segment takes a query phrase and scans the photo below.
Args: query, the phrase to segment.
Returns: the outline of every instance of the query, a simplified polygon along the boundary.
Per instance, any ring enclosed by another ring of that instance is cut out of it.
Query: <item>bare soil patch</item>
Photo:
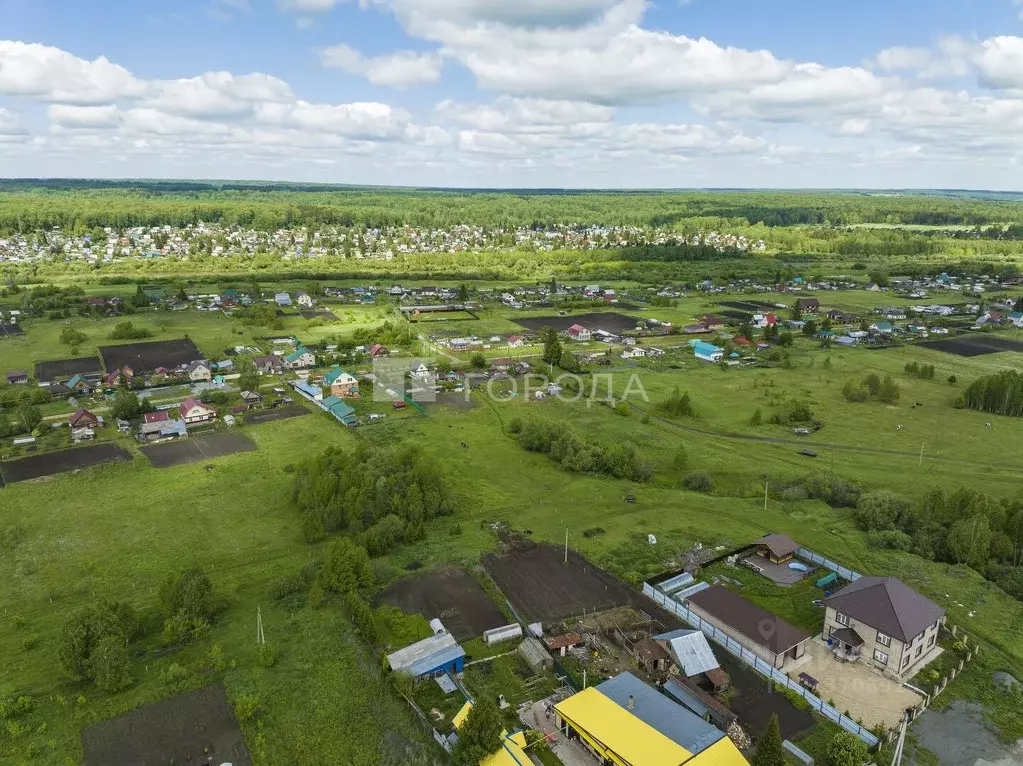
[[[453,566],[446,566],[395,582],[379,594],[376,601],[397,607],[407,614],[420,613],[427,619],[439,618],[457,640],[467,640],[480,635],[487,630],[507,624],[506,618],[474,578],[463,570]]]
[[[171,369],[204,358],[191,339],[184,338],[175,340],[144,342],[100,347],[100,353],[106,370],[118,369],[127,366],[137,373],[141,371],[152,371],[159,367]]]
[[[635,317],[615,312],[601,312],[570,316],[556,316],[526,317],[513,319],[515,323],[534,331],[548,326],[560,331],[564,331],[577,324],[582,326],[591,331],[601,330],[615,334],[620,334],[628,330],[634,330],[640,320]]]
[[[310,414],[310,411],[301,405],[296,404],[278,408],[256,411],[245,415],[245,423],[248,425],[255,425],[283,420]]]
[[[322,318],[332,321],[337,321],[338,317],[329,309],[307,309],[305,310],[300,310],[299,313],[304,319],[310,320],[318,318]]]
[[[164,468],[212,459],[242,452],[254,451],[258,448],[250,439],[239,433],[225,433],[200,436],[159,444],[139,447],[155,468]]]
[[[36,479],[82,469],[109,462],[131,462],[132,455],[117,444],[106,442],[58,452],[45,453],[18,459],[0,464],[0,484]]]
[[[489,554],[483,557],[482,564],[521,616],[547,623],[596,611],[601,611],[624,605],[635,605],[649,614],[655,606],[650,600],[573,551],[569,550],[567,566],[564,562],[564,549],[551,545],[530,543],[518,546],[513,552],[500,556]]]
[[[39,362],[35,363],[35,378],[39,381],[51,381],[60,377],[72,377],[77,374],[82,375],[102,372],[103,368],[98,358],[94,357],[76,358]]]
[[[723,301],[719,305],[729,308],[736,309],[748,312],[759,313],[765,311],[773,311],[777,310],[773,304],[757,301]]]
[[[231,763],[235,766],[252,766],[240,727],[228,702],[223,685],[216,685],[182,694],[132,711],[122,716],[95,724],[82,731],[82,741],[85,766],[141,766],[163,764]]]
[[[938,340],[928,341],[918,344],[923,347],[929,348],[964,357],[972,357],[1007,351],[1014,351],[1023,352],[1023,341],[1016,340],[1011,338],[981,334]]]

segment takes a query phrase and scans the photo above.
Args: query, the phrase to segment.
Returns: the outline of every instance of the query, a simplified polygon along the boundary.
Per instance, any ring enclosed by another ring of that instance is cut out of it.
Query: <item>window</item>
[[[847,616],[841,613],[836,612],[836,620],[839,624],[844,626],[848,626],[849,622]]]
[[[889,658],[888,654],[878,649],[875,649],[873,655],[874,660],[880,663],[880,664],[887,665]]]
[[[936,640],[936,636],[931,636],[931,637],[928,642],[928,647],[933,647],[935,643]]]
[[[877,642],[883,646],[890,647],[891,643],[891,637],[883,633],[879,632],[877,634]]]
[[[919,657],[921,656],[923,651],[923,647],[921,646],[916,649],[915,654],[914,656],[918,658]]]
[[[907,651],[903,661],[902,667],[905,668],[910,662],[911,657]]]

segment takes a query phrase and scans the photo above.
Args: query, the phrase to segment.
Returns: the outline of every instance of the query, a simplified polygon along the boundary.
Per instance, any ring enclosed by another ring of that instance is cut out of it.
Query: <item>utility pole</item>
[[[265,644],[265,638],[263,630],[263,626],[261,614],[261,607],[257,606],[257,644]]]
[[[587,671],[585,667],[583,669],[583,689],[584,691],[587,687]]]
[[[769,480],[765,482],[764,506],[764,512],[768,511],[767,510],[768,502],[768,498]]]
[[[924,451],[924,444],[922,444],[920,453],[919,462],[918,468],[922,468],[922,464]]]
[[[569,534],[568,529],[566,526],[565,541],[564,560],[564,564],[567,565],[568,555],[568,536]]]

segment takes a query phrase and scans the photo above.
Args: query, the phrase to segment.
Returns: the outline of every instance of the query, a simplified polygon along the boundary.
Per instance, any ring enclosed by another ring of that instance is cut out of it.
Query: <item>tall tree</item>
[[[484,695],[475,700],[458,733],[458,740],[452,752],[452,759],[457,766],[475,766],[497,751],[501,743],[500,739],[502,728],[499,709],[494,701]]]
[[[750,766],[785,766],[786,761],[777,714],[771,715],[771,717],[763,734],[758,741],[754,752],[750,760]]]
[[[562,354],[562,345],[558,333],[554,328],[548,327],[544,327],[540,332],[540,337],[544,345],[544,349],[542,357],[544,361],[549,364],[559,364]]]

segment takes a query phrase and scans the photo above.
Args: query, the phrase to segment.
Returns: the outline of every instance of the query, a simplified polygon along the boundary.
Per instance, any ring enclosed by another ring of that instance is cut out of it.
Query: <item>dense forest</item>
[[[332,187],[188,182],[4,181],[0,183],[0,233],[58,227],[70,230],[100,226],[187,225],[200,221],[264,229],[329,225],[379,228],[402,225],[444,227],[462,224],[510,227],[540,227],[561,224],[672,227],[699,219],[714,219],[740,226],[763,224],[768,227],[816,226],[839,227],[863,224],[949,226],[977,226],[1023,222],[1023,204],[1016,200],[897,193],[790,191],[585,192],[386,189],[367,187]]]

